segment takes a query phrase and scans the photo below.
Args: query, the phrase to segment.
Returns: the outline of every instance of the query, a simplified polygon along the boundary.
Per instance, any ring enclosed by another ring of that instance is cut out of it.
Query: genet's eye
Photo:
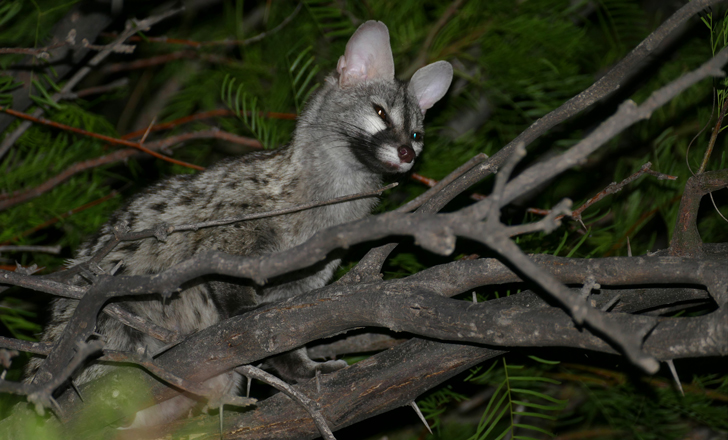
[[[383,108],[382,107],[375,104],[374,103],[373,107],[375,111],[378,115],[385,123],[388,122],[387,115]]]
[[[411,136],[412,136],[412,141],[421,142],[423,141],[423,134],[418,132],[413,132]]]

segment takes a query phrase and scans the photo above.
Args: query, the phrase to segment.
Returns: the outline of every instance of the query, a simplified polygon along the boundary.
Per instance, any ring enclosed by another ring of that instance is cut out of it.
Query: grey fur
[[[299,119],[290,145],[274,151],[259,152],[221,162],[198,174],[177,176],[160,182],[135,197],[128,206],[116,212],[95,237],[81,246],[72,266],[86,261],[111,240],[115,226],[123,224],[133,231],[149,228],[163,222],[173,225],[193,223],[285,208],[313,201],[320,201],[380,188],[385,174],[408,172],[412,165],[412,157],[407,163],[407,147],[417,156],[422,150],[424,108],[419,105],[426,87],[417,89],[395,79],[386,74],[371,73],[363,80],[352,79],[342,88],[340,75],[335,72],[311,99]],[[122,261],[118,274],[133,275],[157,273],[207,250],[217,250],[238,255],[252,255],[282,251],[302,243],[323,228],[359,219],[369,214],[377,200],[369,198],[309,210],[298,213],[194,231],[171,234],[164,243],[153,238],[119,244],[99,265],[107,272]],[[261,288],[245,282],[237,284],[209,279],[186,289],[163,304],[159,298],[123,301],[124,307],[150,321],[184,335],[198,331],[236,313],[242,308],[286,298],[324,286],[340,262],[335,259],[299,278],[280,278]],[[145,347],[152,353],[164,343],[126,326],[104,314],[100,314],[96,331],[105,336],[107,349],[133,351]],[[345,366],[342,362],[317,364],[303,357],[300,350],[289,357],[298,359],[298,366],[274,365],[289,381],[312,376],[316,370],[331,371]],[[52,307],[52,320],[43,334],[43,341],[55,341],[60,337],[77,304],[74,300],[56,299]],[[372,39],[389,42],[386,27],[379,22],[366,22],[353,38],[363,42],[347,46],[347,56]],[[452,76],[452,67],[434,69],[439,77],[430,81],[428,74],[421,82],[439,81],[438,96],[429,96],[431,103],[437,101],[448,87]],[[91,365],[83,370],[76,381],[84,383],[106,373],[110,367]],[[31,377],[37,370],[41,361],[33,360],[28,371]],[[378,60],[379,65],[391,63],[391,51]]]

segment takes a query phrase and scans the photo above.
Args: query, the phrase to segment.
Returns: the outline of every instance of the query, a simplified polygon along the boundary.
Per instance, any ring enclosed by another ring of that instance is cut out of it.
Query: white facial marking
[[[390,109],[389,117],[395,127],[401,127],[403,124],[402,108],[398,106],[393,107],[395,108]]]
[[[366,132],[373,136],[382,131],[386,129],[386,125],[384,121],[375,113],[373,111],[371,115],[364,115],[362,122],[362,126]]]

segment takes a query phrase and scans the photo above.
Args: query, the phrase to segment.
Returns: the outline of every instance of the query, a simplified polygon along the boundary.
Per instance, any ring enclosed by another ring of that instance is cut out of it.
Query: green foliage
[[[719,20],[714,23],[713,12],[710,12],[701,17],[702,22],[706,25],[710,33],[710,39],[712,54],[715,55],[717,51],[727,46],[728,46],[728,20],[725,19],[728,17],[728,11],[726,11],[722,20]],[[726,78],[717,81],[722,85],[716,90],[717,100],[717,107],[722,108],[726,95],[726,86],[728,86],[728,81]],[[725,129],[725,125],[721,130]]]
[[[275,128],[268,121],[263,112],[258,109],[258,101],[256,97],[249,98],[242,83],[234,90],[235,79],[230,79],[227,75],[223,82],[221,98],[245,125],[255,136],[265,149],[271,149],[277,146],[277,137]]]
[[[0,76],[0,106],[8,107],[12,106],[12,97],[11,92],[18,87],[22,85],[20,82],[15,81],[12,77],[6,76]]]
[[[304,3],[306,9],[316,24],[321,33],[328,37],[348,37],[354,32],[356,28],[345,16],[341,8],[331,5],[328,0],[305,0]]]
[[[433,0],[346,2],[306,0],[299,14],[285,27],[249,44],[194,47],[139,41],[133,56],[115,56],[115,63],[185,53],[165,63],[121,72],[130,84],[127,88],[82,100],[51,102],[48,98],[65,80],[40,74],[33,76],[32,98],[50,120],[115,137],[150,124],[142,115],[149,110],[159,123],[226,106],[239,117],[191,122],[158,135],[167,136],[214,127],[236,134],[255,137],[268,149],[289,141],[295,122],[266,118],[267,111],[299,113],[326,73],[333,71],[349,36],[363,20],[383,20],[389,27],[397,75],[405,79],[424,62],[446,59],[454,63],[456,76],[447,99],[427,112],[425,148],[415,172],[439,180],[477,153],[493,154],[530,125],[593,83],[666,17],[641,8],[642,3],[629,0],[572,1],[568,0],[488,1],[465,0],[431,37],[430,33],[453,3]],[[504,210],[503,220],[515,224],[540,218],[523,212],[525,207],[549,208],[566,196],[578,207],[613,181],[620,182],[649,161],[658,172],[679,176],[674,182],[645,176],[584,211],[583,225],[564,218],[564,225],[552,234],[535,233],[514,239],[527,252],[584,258],[626,255],[628,240],[634,256],[666,247],[677,217],[679,199],[687,178],[699,167],[728,83],[722,80],[694,86],[594,154],[588,162],[560,176],[532,197]],[[695,425],[727,430],[725,406],[708,394],[728,394],[725,376],[695,376],[693,386],[707,393],[689,392],[681,398],[670,385],[645,383],[638,376],[605,385],[582,373],[577,380],[556,378],[573,370],[509,358],[463,383],[459,378],[417,402],[436,430],[438,439],[495,438],[513,432],[516,436],[547,438],[543,431],[563,433],[608,426],[614,433],[600,438],[678,438]],[[37,264],[52,272],[130,196],[159,178],[192,170],[146,158],[87,170],[68,179],[41,196],[0,213],[0,243],[61,245],[61,256],[36,253],[2,254],[2,264]],[[726,45],[728,20],[717,7],[702,17],[705,26],[686,34],[673,50],[654,60],[648,72],[585,114],[576,116],[531,145],[522,167],[572,146],[628,98],[642,103],[653,91],[693,69]],[[109,154],[117,149],[97,140],[34,124],[0,161],[0,193],[10,193],[36,187],[72,165]],[[293,12],[296,2],[226,1],[208,13],[199,12],[143,34],[198,41],[244,40],[274,28]],[[76,2],[8,0],[0,3],[0,47],[43,47],[48,32]],[[0,332],[9,336],[32,340],[38,330],[44,304],[11,289],[0,298]],[[386,277],[404,277],[453,258],[433,257],[411,243],[404,243],[386,264]],[[214,140],[202,140],[177,149],[174,157],[203,166],[246,149]],[[495,391],[489,402],[479,406],[475,423],[457,423],[450,420],[452,406],[486,388]],[[728,242],[728,228],[713,208],[701,211],[699,230],[705,242]],[[427,190],[421,184],[407,181],[382,199],[381,210],[391,209]],[[726,168],[726,140],[719,135],[708,169]],[[0,75],[0,106],[11,106],[9,93],[19,85]],[[518,293],[520,285],[477,293],[479,301]],[[460,240],[455,255],[488,255],[488,250]],[[116,77],[99,71],[82,86],[101,85]],[[113,194],[114,189],[123,194],[71,215],[69,211]],[[23,56],[1,55],[0,67],[8,68]],[[51,438],[52,432],[40,433],[29,423],[28,438]],[[467,194],[456,199],[446,211],[471,203]],[[728,217],[724,194],[715,193],[719,210]],[[20,359],[7,374],[10,379],[20,378]],[[486,180],[472,191],[487,194],[492,183]],[[10,403],[0,396],[0,413],[5,414]],[[137,17],[146,16],[148,6],[139,6]],[[356,263],[350,262],[337,273],[341,276]],[[562,409],[566,398],[573,407]]]
[[[8,330],[14,338],[25,340],[35,340],[32,334],[41,331],[41,326],[34,321],[37,317],[36,313],[23,309],[25,304],[17,298],[7,297],[0,303],[0,321]]]
[[[534,432],[553,436],[549,430],[535,424],[544,422],[549,423],[556,420],[556,415],[565,408],[568,401],[555,398],[541,391],[547,387],[561,384],[558,381],[538,375],[531,375],[526,372],[524,365],[508,365],[504,356],[502,360],[503,369],[495,369],[497,362],[492,365],[489,369],[482,373],[476,369],[466,380],[483,384],[489,384],[496,387],[491,398],[488,402],[475,434],[468,439],[472,440],[501,439],[508,435],[514,439],[531,439]]]
[[[311,84],[314,79],[316,74],[320,71],[320,66],[315,64],[315,57],[309,53],[312,51],[312,46],[309,46],[300,51],[296,50],[292,50],[288,53],[286,58],[288,62],[288,71],[297,112],[300,113],[303,108],[303,103],[305,103],[310,95],[321,85],[319,84]],[[291,60],[296,53],[295,59]]]

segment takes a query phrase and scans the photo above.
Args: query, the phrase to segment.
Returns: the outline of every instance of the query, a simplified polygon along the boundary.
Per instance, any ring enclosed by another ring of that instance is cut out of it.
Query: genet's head
[[[419,69],[408,83],[394,78],[394,65],[387,26],[377,21],[368,21],[359,27],[347,44],[345,52],[339,59],[336,73],[328,78],[325,86],[312,100],[302,117],[309,125],[322,129],[322,142],[339,139],[359,162],[371,171],[379,174],[408,172],[423,149],[424,133],[423,119],[426,111],[445,95],[453,76],[452,66],[447,61],[439,61]]]

